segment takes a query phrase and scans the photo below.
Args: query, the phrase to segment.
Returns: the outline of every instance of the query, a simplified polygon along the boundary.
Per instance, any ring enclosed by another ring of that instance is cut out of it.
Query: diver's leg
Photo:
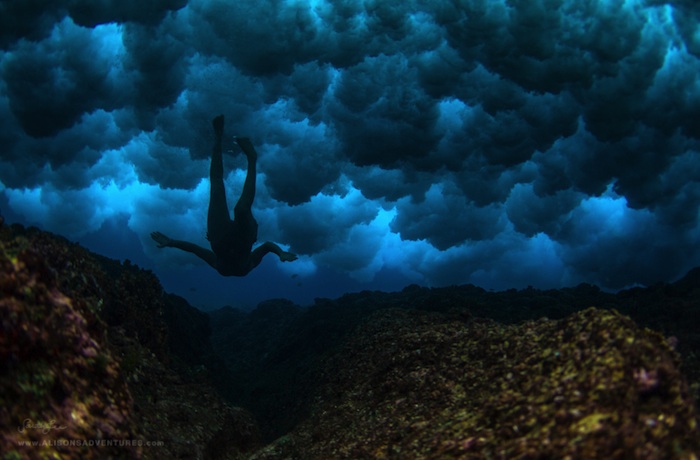
[[[248,159],[248,168],[246,177],[241,195],[234,209],[234,227],[236,230],[236,238],[241,245],[246,245],[251,248],[257,240],[258,225],[252,213],[252,205],[254,200],[256,189],[256,169],[257,155],[248,138],[238,138],[237,142],[244,152]]]
[[[230,221],[226,199],[223,175],[222,143],[223,139],[223,127],[224,117],[221,115],[214,119],[213,123],[215,134],[215,141],[212,153],[210,171],[210,199],[207,224],[208,230],[207,234],[210,241],[215,242],[224,238]]]
[[[256,173],[257,153],[249,139],[245,138],[238,138],[237,141],[247,158],[248,162],[248,167],[243,189],[240,197],[236,205],[235,210],[236,214],[249,211],[251,210],[256,191]]]

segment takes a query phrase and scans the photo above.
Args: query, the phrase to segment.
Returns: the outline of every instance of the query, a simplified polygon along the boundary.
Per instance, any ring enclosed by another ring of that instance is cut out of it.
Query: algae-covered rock
[[[0,395],[0,450],[4,459],[59,458],[63,459],[132,458],[139,456],[140,448],[129,443],[136,438],[134,425],[130,416],[132,400],[118,365],[106,342],[106,326],[96,316],[97,305],[80,298],[70,298],[61,291],[56,269],[46,264],[43,256],[34,248],[24,248],[3,244],[0,248]]]
[[[197,458],[242,459],[261,445],[257,422],[247,411],[224,404],[211,385],[213,373],[238,388],[266,424],[265,433],[291,432],[254,454],[253,459],[419,458],[697,458],[699,447],[696,409],[679,369],[679,358],[671,343],[684,353],[683,371],[692,377],[694,368],[693,314],[697,308],[695,283],[662,286],[605,297],[591,289],[489,293],[470,286],[434,289],[412,287],[394,294],[368,292],[344,296],[336,301],[320,299],[309,309],[279,303],[264,305],[252,313],[214,322],[220,352],[234,353],[225,361],[232,374],[212,355],[206,318],[179,299],[165,295],[155,275],[132,265],[103,259],[66,240],[36,229],[0,226],[0,458]],[[591,309],[573,314],[584,302],[639,313],[641,306],[649,304],[644,322],[674,336],[667,340],[615,312]],[[477,317],[487,313],[511,323],[545,312],[561,319],[506,325]],[[60,437],[89,443],[69,446],[49,442]],[[122,443],[98,447],[95,442],[111,439]],[[681,329],[672,321],[682,313]],[[36,441],[38,445],[22,446],[19,441]]]
[[[255,459],[297,458],[301,459],[412,458],[642,458],[646,459],[695,458],[700,450],[700,438],[694,406],[678,367],[679,357],[660,334],[638,327],[632,320],[617,313],[590,308],[556,321],[546,319],[507,326],[486,320],[463,322],[435,313],[400,310],[383,310],[370,317],[341,351],[328,363],[324,388],[313,409],[313,416],[289,434],[257,453]]]
[[[201,325],[208,317],[192,311],[192,307],[167,297],[154,274],[125,262],[121,264],[95,255],[76,244],[37,229],[0,225],[0,460],[31,459],[184,458],[239,459],[260,445],[257,423],[247,411],[227,405],[212,387],[211,370],[216,361],[209,356],[207,328],[189,328],[188,334],[170,335],[183,330],[182,322],[197,319]],[[222,376],[227,375],[222,365],[215,370]]]

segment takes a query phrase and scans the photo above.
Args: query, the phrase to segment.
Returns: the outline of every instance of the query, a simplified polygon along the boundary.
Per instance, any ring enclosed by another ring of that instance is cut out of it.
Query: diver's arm
[[[178,240],[172,240],[170,247],[174,247],[180,249],[184,251],[190,252],[196,255],[202,259],[215,269],[217,269],[216,262],[216,257],[214,253],[210,250],[204,248],[192,243],[184,241]]]
[[[252,251],[250,259],[251,262],[250,267],[251,270],[259,265],[265,255],[271,252],[277,255],[281,261],[286,262],[297,260],[298,257],[293,253],[284,251],[277,244],[267,241],[254,250]]]
[[[158,248],[169,247],[173,247],[188,252],[192,253],[201,258],[211,266],[216,269],[216,255],[211,251],[192,243],[180,240],[175,240],[160,232],[154,232],[150,235],[158,244]]]

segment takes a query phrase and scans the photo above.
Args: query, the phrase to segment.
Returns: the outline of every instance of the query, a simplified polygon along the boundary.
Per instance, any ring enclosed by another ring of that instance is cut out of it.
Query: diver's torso
[[[257,222],[253,219],[245,222],[231,221],[229,230],[226,237],[220,241],[211,242],[212,249],[216,256],[217,260],[217,271],[224,276],[244,276],[251,270],[250,263],[250,255],[254,244],[257,239]]]

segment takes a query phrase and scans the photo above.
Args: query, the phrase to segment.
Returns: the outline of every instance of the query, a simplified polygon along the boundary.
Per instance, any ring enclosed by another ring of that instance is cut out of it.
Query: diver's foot
[[[251,141],[248,137],[234,137],[234,140],[244,153],[248,159],[248,162],[257,160],[257,153]]]
[[[290,262],[298,259],[298,258],[295,254],[288,252],[284,252],[278,256],[282,262]]]
[[[215,134],[218,137],[222,137],[223,135],[224,121],[224,115],[219,115],[213,119],[212,124]]]

